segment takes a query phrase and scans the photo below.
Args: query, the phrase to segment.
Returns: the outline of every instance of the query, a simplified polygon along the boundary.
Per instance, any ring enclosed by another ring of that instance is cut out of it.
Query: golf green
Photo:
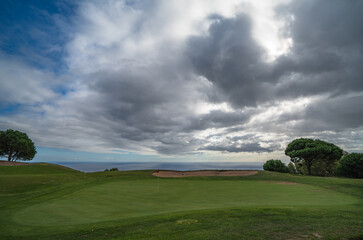
[[[13,220],[23,225],[42,226],[61,226],[83,224],[159,214],[175,212],[183,212],[204,209],[213,209],[235,207],[263,206],[296,207],[303,206],[308,207],[321,206],[325,207],[357,203],[357,199],[349,195],[310,185],[281,182],[249,180],[211,180],[163,179],[157,180],[156,178],[143,180],[117,180],[88,187],[64,196],[32,205],[20,210],[13,215]]]

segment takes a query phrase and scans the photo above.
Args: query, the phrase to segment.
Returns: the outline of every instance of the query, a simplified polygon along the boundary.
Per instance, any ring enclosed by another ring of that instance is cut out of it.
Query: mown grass
[[[359,179],[329,178],[298,176],[263,171],[254,176],[238,177],[205,177],[177,179],[158,179],[152,176],[150,171],[105,172],[91,173],[83,173],[56,165],[42,164],[16,166],[0,166],[0,239],[363,239],[363,181]],[[277,181],[300,183],[294,185],[278,184]]]

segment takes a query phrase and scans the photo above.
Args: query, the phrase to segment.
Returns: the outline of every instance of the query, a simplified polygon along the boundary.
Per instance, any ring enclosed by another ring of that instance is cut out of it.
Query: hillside
[[[55,164],[47,163],[38,163],[16,162],[0,161],[0,175],[9,175],[38,174],[55,174],[74,173],[79,171],[63,166]]]

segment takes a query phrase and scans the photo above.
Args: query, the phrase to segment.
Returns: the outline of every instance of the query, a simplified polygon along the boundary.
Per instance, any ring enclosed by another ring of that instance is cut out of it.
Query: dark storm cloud
[[[363,64],[363,32],[361,29],[363,5],[362,1],[296,1],[282,9],[280,13],[283,18],[290,18],[288,27],[284,31],[293,39],[293,46],[290,52],[285,56],[278,58],[274,67],[275,76],[279,76],[286,81],[277,92],[280,95],[301,95],[312,95],[322,93],[328,93],[337,95],[349,92],[359,92],[363,90],[363,72],[361,67]]]
[[[252,110],[227,112],[220,110],[213,110],[204,114],[196,113],[193,106],[208,93],[209,89],[208,85],[193,78],[187,69],[181,73],[167,63],[163,65],[141,66],[135,66],[131,69],[120,68],[116,71],[101,71],[91,74],[88,79],[88,83],[91,94],[78,105],[73,105],[85,124],[89,128],[101,130],[98,134],[111,146],[115,147],[128,148],[127,141],[132,141],[135,145],[139,144],[163,154],[186,154],[197,150],[203,145],[207,144],[206,139],[198,139],[194,138],[194,132],[213,128],[217,129],[244,124],[249,120]],[[179,67],[184,67],[180,62]],[[242,151],[248,151],[247,147]],[[256,147],[250,150],[255,151]]]
[[[304,96],[324,94],[328,97],[322,97],[318,100],[313,102],[302,112],[290,117],[300,120],[300,122],[296,127],[301,131],[317,132],[326,130],[335,131],[342,131],[346,129],[353,129],[362,126],[363,116],[362,106],[363,102],[362,94],[363,88],[363,33],[361,25],[363,21],[363,1],[321,1],[296,1],[281,10],[282,16],[287,17],[293,14],[294,18],[286,30],[293,40],[293,46],[289,54],[277,59],[274,69],[285,83],[275,91],[281,96]],[[351,97],[350,93],[357,95]]]
[[[351,97],[340,97],[320,100],[316,102],[305,110],[305,116],[309,116],[309,118],[302,122],[300,126],[298,124],[296,128],[300,128],[312,131],[323,131],[327,130],[332,131],[342,131],[346,129],[353,129],[358,128],[363,126],[363,96],[355,96]]]
[[[203,148],[200,149],[202,150],[217,151],[234,153],[245,152],[271,152],[274,150],[267,148],[262,147],[261,148],[260,143],[254,142],[255,143],[236,144],[231,144],[233,145],[227,144],[229,145],[210,145]]]
[[[318,100],[313,100],[304,110],[284,113],[274,121],[267,122],[264,126],[258,125],[254,126],[256,130],[283,131],[288,129],[298,132],[316,132],[328,130],[342,130],[360,127],[363,121],[362,105],[363,77],[363,32],[361,26],[363,19],[363,1],[295,1],[290,4],[279,8],[279,16],[287,22],[283,33],[292,39],[293,45],[289,52],[270,63],[264,61],[264,52],[251,35],[251,23],[248,17],[244,15],[239,15],[234,18],[213,17],[214,21],[210,26],[208,35],[194,37],[189,40],[187,54],[193,64],[196,73],[205,77],[212,83],[219,95],[210,100],[229,101],[234,107],[239,108],[269,103],[278,103],[284,100],[293,100],[302,97],[313,97],[320,96]],[[350,93],[359,94],[353,98]],[[291,122],[298,119],[298,123]],[[290,121],[290,125],[283,124]]]
[[[212,95],[210,100],[215,101],[229,101],[236,107],[253,106],[263,99],[265,87],[262,85],[270,79],[266,79],[267,64],[263,61],[262,57],[264,53],[263,49],[259,46],[253,38],[251,30],[252,28],[251,21],[247,15],[239,15],[234,18],[224,18],[216,15],[210,18],[214,20],[209,29],[209,34],[206,36],[199,36],[191,38],[188,44],[187,54],[192,63],[196,73],[205,77],[214,84],[219,91],[218,95]]]
[[[361,66],[363,66],[363,31],[361,30],[363,3],[359,1],[296,1],[280,10],[280,16],[288,22],[285,34],[292,38],[293,46],[288,54],[278,57],[273,63],[266,63],[263,58],[265,53],[252,37],[251,32],[251,23],[247,15],[239,15],[234,18],[213,17],[214,21],[210,26],[208,35],[190,38],[187,54],[193,64],[196,73],[206,77],[220,91],[219,100],[229,100],[235,107],[252,106],[263,102],[307,96],[312,96],[325,93],[337,95],[352,91],[359,92],[363,90],[363,72]]]
[[[318,1],[309,0],[305,1],[295,1],[288,5],[280,9],[284,17],[294,16],[294,20],[291,21],[289,30],[294,38],[294,44],[297,49],[304,50],[308,48],[316,49],[320,47],[324,49],[331,48],[341,49],[362,48],[361,42],[363,41],[363,33],[361,30],[360,25],[363,20],[362,12],[363,4],[361,1],[351,0],[347,1],[331,0],[322,0]]]
[[[250,116],[251,113],[237,112],[239,111],[231,112],[227,112],[219,110],[213,110],[211,112],[197,116],[193,119],[190,122],[183,130],[186,131],[204,130],[210,128],[221,128],[233,126],[237,125],[241,125],[245,123],[249,120]]]
[[[121,121],[130,126],[137,126],[142,132],[161,132],[168,131],[174,125],[178,125],[179,118],[174,118],[178,109],[171,109],[172,102],[178,101],[178,94],[175,90],[172,83],[167,83],[165,77],[160,74],[149,73],[149,69],[140,69],[140,73],[130,73],[126,71],[111,73],[99,73],[92,77],[96,79],[91,88],[99,94],[100,105],[105,106],[104,112],[104,116],[117,121]],[[167,79],[172,79],[172,76],[166,76]],[[160,81],[152,81],[157,77]],[[175,85],[179,84],[175,81]]]
[[[90,87],[92,94],[85,103],[90,108],[84,108],[84,106],[78,106],[86,119],[92,119],[91,123],[95,128],[99,125],[103,124],[106,130],[100,134],[104,135],[109,145],[116,147],[127,148],[127,142],[123,147],[121,139],[128,141],[137,142],[142,145],[153,148],[163,144],[166,138],[171,142],[172,137],[178,139],[177,134],[182,125],[191,113],[186,112],[182,113],[184,106],[180,102],[181,92],[177,91],[174,87],[179,85],[179,90],[183,89],[183,94],[194,100],[196,92],[188,91],[181,86],[176,76],[169,72],[163,71],[155,67],[151,69],[147,68],[129,70],[98,72],[90,76]],[[156,77],[159,81],[153,81]],[[157,144],[150,142],[157,142]]]
[[[78,113],[89,128],[98,129],[101,125],[103,130],[99,133],[108,144],[114,147],[128,147],[121,139],[140,144],[164,154],[184,154],[197,150],[205,141],[194,138],[193,132],[214,128],[220,128],[242,124],[248,120],[250,115],[246,112],[227,112],[216,110],[203,114],[196,114],[193,106],[200,98],[204,98],[208,87],[202,82],[196,81],[187,71],[180,73],[167,64],[163,65],[158,64],[150,66],[133,66],[132,70],[122,68],[116,71],[100,71],[90,75],[88,81],[91,94],[78,105],[73,105]]]

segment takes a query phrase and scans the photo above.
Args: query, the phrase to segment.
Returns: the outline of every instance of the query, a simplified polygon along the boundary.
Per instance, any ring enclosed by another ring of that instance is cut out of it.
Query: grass
[[[178,179],[158,179],[152,176],[150,171],[81,173],[72,169],[50,164],[35,164],[16,166],[0,166],[0,239],[178,239],[363,239],[363,180],[355,179],[297,176],[263,171],[254,176],[238,177],[198,177]],[[299,184],[281,184],[281,182],[290,182]]]

